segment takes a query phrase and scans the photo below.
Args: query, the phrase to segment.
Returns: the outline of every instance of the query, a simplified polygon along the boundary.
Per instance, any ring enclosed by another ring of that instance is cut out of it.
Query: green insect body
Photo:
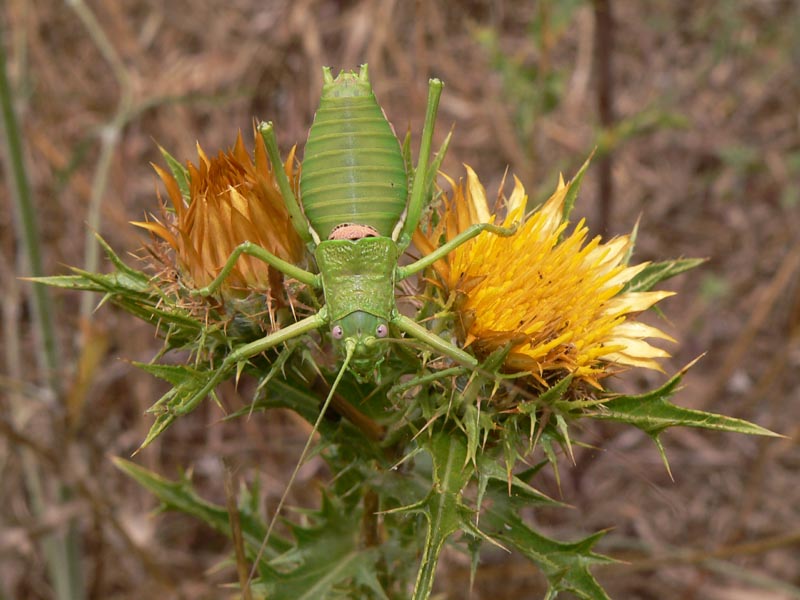
[[[322,241],[315,252],[318,267],[322,276],[322,286],[330,321],[333,343],[341,357],[347,354],[347,340],[354,340],[352,367],[358,373],[367,373],[380,363],[386,345],[377,341],[386,337],[395,312],[394,282],[398,255],[397,244],[388,237],[366,237],[356,241],[342,240]]]
[[[350,224],[366,226],[373,229],[381,236],[390,236],[405,209],[408,198],[407,175],[400,146],[374,95],[364,65],[359,74],[343,73],[334,80],[328,68],[324,69],[324,83],[321,100],[306,143],[300,182],[300,193],[303,210],[310,225],[322,239],[328,239],[337,227]]]
[[[325,302],[319,312],[233,351],[185,407],[189,410],[242,363],[266,350],[319,328],[328,328],[333,345],[343,362],[342,371],[346,368],[363,380],[376,370],[388,351],[392,338],[404,334],[467,367],[475,368],[476,358],[397,311],[395,295],[396,283],[426,268],[484,230],[500,235],[510,235],[516,230],[485,223],[473,225],[425,257],[405,266],[398,266],[398,259],[408,246],[430,192],[432,178],[428,175],[437,171],[449,138],[429,165],[432,134],[442,83],[431,79],[418,163],[413,175],[406,173],[403,152],[373,95],[364,65],[359,73],[342,73],[335,79],[324,69],[325,84],[322,101],[309,137],[302,168],[301,201],[296,198],[283,168],[271,122],[259,126],[293,225],[313,253],[318,272],[310,272],[277,257],[251,242],[242,243],[232,254],[216,279],[207,287],[193,292],[199,295],[214,294],[243,253],[261,259],[275,269],[321,292]],[[337,233],[343,225],[350,232],[337,240]],[[414,180],[410,190],[406,181]]]

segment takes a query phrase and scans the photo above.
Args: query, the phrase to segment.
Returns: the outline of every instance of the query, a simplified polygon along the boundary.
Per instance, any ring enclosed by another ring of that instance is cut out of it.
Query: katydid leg
[[[233,269],[240,256],[244,254],[257,258],[285,274],[305,284],[318,288],[322,285],[319,275],[311,273],[276,256],[254,243],[247,241],[236,247],[229,257],[219,274],[208,286],[190,291],[191,295],[207,296],[216,292]]]
[[[222,363],[213,373],[209,380],[186,402],[172,412],[177,415],[189,413],[224,380],[236,369],[239,364],[279,344],[319,328],[328,322],[326,309],[323,307],[319,312],[271,334],[263,338],[241,346],[226,356]]]
[[[391,388],[391,392],[397,394],[401,394],[414,387],[424,385],[449,377],[464,375],[472,371],[470,369],[460,366],[431,372],[426,374],[403,382],[395,385]]]
[[[444,84],[438,79],[431,79],[429,83],[429,89],[426,113],[417,165],[405,217],[402,223],[402,228],[396,238],[401,253],[408,245],[420,219],[428,185],[429,158],[430,158],[433,133],[439,101]]]
[[[285,203],[292,223],[297,232],[305,243],[319,243],[319,239],[315,232],[310,227],[294,194],[282,163],[272,122],[263,122],[258,125],[258,130],[264,141],[272,168]]]
[[[488,223],[478,223],[471,226],[429,254],[406,266],[397,268],[397,279],[401,280],[411,275],[420,271],[436,262],[461,245],[485,231],[502,236],[508,236],[513,235],[516,231],[517,225],[507,228]]]
[[[478,360],[474,357],[458,347],[436,335],[406,316],[399,314],[392,319],[392,324],[405,333],[424,343],[439,352],[451,358],[457,362],[469,368],[474,368],[478,366]]]

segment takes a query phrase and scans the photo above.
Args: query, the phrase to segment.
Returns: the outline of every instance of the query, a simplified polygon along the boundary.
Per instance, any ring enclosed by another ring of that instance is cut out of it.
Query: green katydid
[[[408,246],[419,221],[447,141],[429,166],[434,122],[443,85],[438,79],[430,79],[427,106],[417,166],[411,178],[407,173],[401,147],[375,98],[368,77],[366,64],[357,73],[342,72],[334,80],[329,68],[323,69],[324,82],[321,101],[307,140],[300,183],[301,207],[283,170],[272,123],[258,125],[294,226],[313,253],[319,273],[312,273],[283,260],[248,241],[236,247],[213,283],[192,293],[208,296],[217,290],[242,254],[253,256],[302,283],[322,291],[325,305],[315,314],[239,348],[227,356],[212,378],[184,407],[190,410],[241,363],[256,355],[296,337],[327,326],[337,352],[343,360],[342,369],[350,368],[360,379],[366,377],[381,363],[389,348],[387,337],[392,330],[401,332],[470,369],[478,365],[476,358],[397,311],[395,288],[397,282],[419,272],[483,231],[506,236],[515,230],[486,223],[475,224],[428,255],[406,266],[398,266],[398,258]],[[407,181],[413,180],[409,191]]]

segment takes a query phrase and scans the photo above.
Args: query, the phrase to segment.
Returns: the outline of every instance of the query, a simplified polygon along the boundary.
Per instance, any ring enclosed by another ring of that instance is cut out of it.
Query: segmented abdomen
[[[340,81],[342,74],[325,90],[306,144],[300,182],[301,200],[306,217],[321,239],[326,239],[337,225],[348,223],[371,226],[383,236],[390,236],[406,205],[407,193],[407,177],[399,143],[370,89],[366,96],[362,86],[353,85],[350,81]]]

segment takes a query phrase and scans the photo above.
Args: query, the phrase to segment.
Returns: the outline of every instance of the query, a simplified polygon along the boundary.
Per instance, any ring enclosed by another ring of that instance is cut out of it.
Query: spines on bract
[[[365,65],[358,74],[342,72],[334,80],[327,68],[320,104],[306,144],[300,183],[301,200],[305,214],[313,228],[322,239],[326,239],[337,225],[348,223],[371,226],[383,236],[390,236],[405,209],[408,191],[407,175],[399,143],[373,93]]]

